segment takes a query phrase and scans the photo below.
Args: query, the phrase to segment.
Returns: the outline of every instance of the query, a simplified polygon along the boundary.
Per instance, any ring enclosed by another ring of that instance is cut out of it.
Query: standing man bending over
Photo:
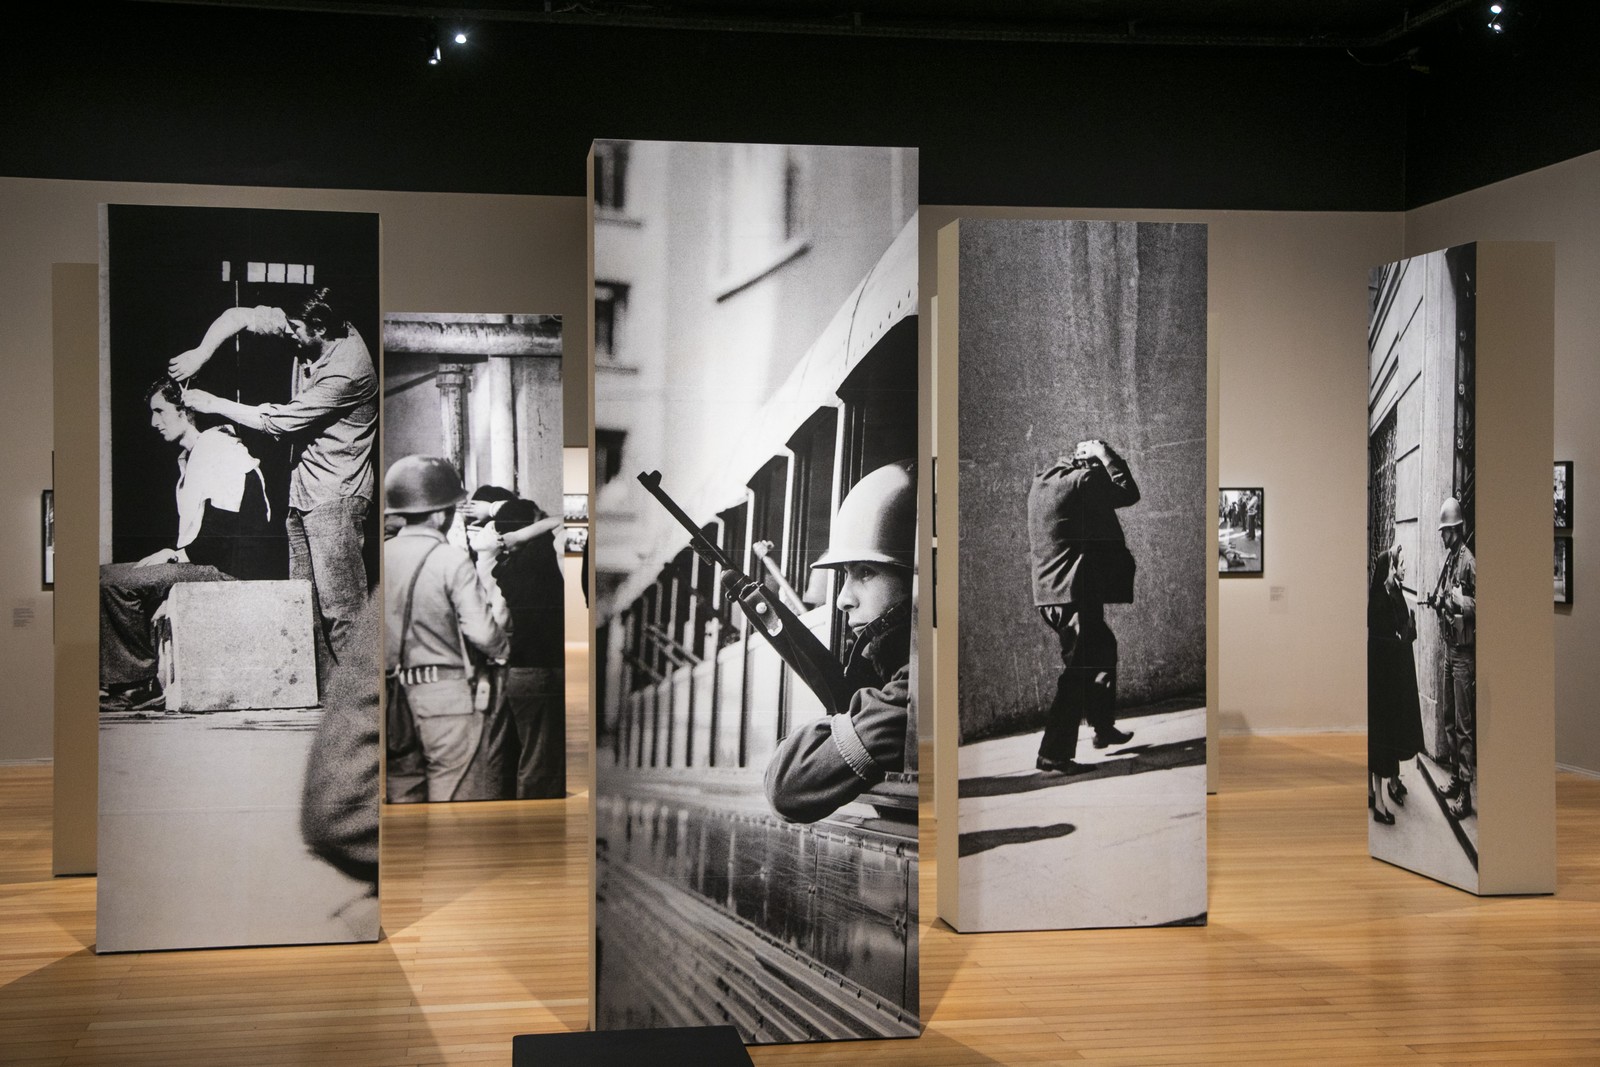
[[[1141,495],[1125,461],[1102,441],[1089,439],[1034,478],[1027,502],[1033,567],[1034,602],[1043,620],[1058,636],[1062,665],[1036,762],[1040,771],[1071,774],[1089,769],[1074,760],[1080,725],[1086,718],[1093,730],[1096,749],[1127,742],[1133,736],[1114,725],[1118,643],[1103,614],[1106,603],[1132,603],[1135,565],[1115,511],[1137,503]]]
[[[290,337],[304,349],[297,362],[292,399],[286,403],[246,405],[191,388],[185,396],[189,407],[294,443],[295,460],[290,479],[287,521],[291,577],[313,582],[324,640],[336,660],[343,654],[348,634],[366,600],[368,585],[363,556],[365,524],[375,486],[372,462],[377,425],[378,384],[370,353],[359,333],[334,308],[328,288],[317,289],[292,316],[280,309],[266,306],[229,308],[212,323],[198,346],[173,358],[167,366],[172,377],[181,381],[193,377],[226,339],[242,332]]]

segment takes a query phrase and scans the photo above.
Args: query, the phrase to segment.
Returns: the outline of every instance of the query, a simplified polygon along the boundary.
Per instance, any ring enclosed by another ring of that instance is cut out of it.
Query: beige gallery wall
[[[1591,155],[1408,213],[1121,211],[924,206],[921,219],[923,314],[936,290],[935,233],[959,216],[1035,216],[1207,222],[1210,226],[1211,318],[1220,369],[1220,483],[1267,489],[1266,577],[1221,582],[1218,716],[1224,732],[1273,732],[1364,729],[1365,274],[1372,265],[1460,241],[1505,239],[1557,241],[1556,452],[1577,463],[1577,603],[1556,618],[1558,757],[1565,764],[1600,769],[1600,725],[1584,714],[1584,695],[1600,673],[1587,654],[1600,613],[1584,595],[1585,562],[1600,552],[1600,519],[1585,528],[1586,502],[1600,501],[1600,436],[1590,432],[1586,401],[1600,386],[1600,251],[1600,154]],[[584,203],[581,199],[271,189],[0,179],[0,348],[13,372],[0,405],[5,464],[0,466],[0,544],[8,636],[0,660],[10,684],[0,710],[0,761],[49,758],[51,750],[51,595],[38,586],[37,498],[51,477],[51,264],[97,260],[96,204],[107,201],[377,211],[383,216],[383,307],[473,311],[548,311],[585,321]],[[568,377],[567,442],[582,444],[581,417],[587,408],[582,373]],[[566,358],[582,361],[582,332],[569,328]]]
[[[1600,421],[1595,414],[1600,402],[1600,155],[1598,151],[1407,212],[1405,220],[1405,254],[1409,256],[1472,241],[1548,241],[1555,245],[1554,459],[1574,461],[1573,604],[1554,607],[1556,682],[1555,700],[1556,758],[1562,766],[1600,774],[1600,720],[1594,695],[1600,684],[1600,585],[1591,576],[1600,574]],[[1553,550],[1548,540],[1527,547],[1541,556]]]
[[[52,658],[53,594],[42,588],[39,571],[39,491],[51,485],[52,417],[52,264],[98,262],[98,205],[106,202],[378,212],[382,221],[382,310],[560,313],[567,324],[564,358],[583,362],[587,288],[582,272],[585,232],[584,202],[579,198],[471,195],[113,183],[0,178],[0,356],[8,372],[0,403],[0,579],[7,639],[0,643],[0,676],[8,680],[0,704],[0,762],[46,759],[52,755]],[[586,377],[581,371],[568,376],[565,405],[568,442],[582,444]]]

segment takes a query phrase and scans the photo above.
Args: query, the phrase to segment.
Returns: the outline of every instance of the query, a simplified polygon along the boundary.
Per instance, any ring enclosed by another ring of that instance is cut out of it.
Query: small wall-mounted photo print
[[[41,492],[41,540],[42,562],[42,583],[45,588],[53,588],[54,580],[54,534],[53,489],[46,489]]]
[[[589,528],[585,526],[566,527],[565,534],[565,554],[570,555],[580,555],[586,548],[589,536]]]
[[[1260,575],[1264,568],[1264,493],[1262,488],[1220,489],[1218,505],[1218,570],[1223,576]]]
[[[568,493],[563,495],[563,523],[568,524],[586,524],[589,520],[588,494],[578,494]]]
[[[1573,504],[1573,461],[1555,461],[1553,471],[1553,517],[1554,527],[1558,529],[1568,529],[1572,528]]]
[[[1554,540],[1554,565],[1553,569],[1554,587],[1554,603],[1570,605],[1573,601],[1572,538],[1557,536]]]

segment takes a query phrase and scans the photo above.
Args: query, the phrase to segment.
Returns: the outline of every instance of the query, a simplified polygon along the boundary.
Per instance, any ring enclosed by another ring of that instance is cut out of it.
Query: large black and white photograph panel
[[[1463,245],[1375,268],[1369,277],[1369,447],[1368,628],[1369,850],[1372,856],[1473,892],[1478,886],[1476,763],[1476,680],[1475,445],[1476,245]]]
[[[917,152],[906,148],[604,141],[593,146],[595,492],[591,518],[595,622],[596,1025],[603,1029],[733,1024],[749,1044],[918,1035],[917,515]]]
[[[391,803],[560,798],[566,796],[564,588],[558,539],[562,536],[562,330],[559,315],[391,313],[384,316],[384,551],[386,682],[386,798]]]
[[[1206,536],[1215,502],[1207,491],[1207,231],[1205,225],[1034,220],[962,220],[959,233],[959,831],[960,927],[965,931],[1203,924],[1207,914],[1205,783],[1206,592],[1213,550]]]
[[[1219,573],[1225,576],[1251,575],[1260,577],[1264,570],[1264,521],[1265,513],[1264,490],[1260,488],[1242,489],[1224,489],[1219,490],[1217,517],[1218,542],[1217,551],[1217,565]]]
[[[379,682],[382,651],[377,582],[379,218],[370,214],[108,205],[102,216],[102,480],[97,951],[373,940],[378,937]]]

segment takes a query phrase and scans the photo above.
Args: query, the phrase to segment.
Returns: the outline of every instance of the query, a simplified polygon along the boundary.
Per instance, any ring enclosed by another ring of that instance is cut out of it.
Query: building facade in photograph
[[[593,509],[597,695],[597,1024],[603,1028],[732,1022],[751,1043],[915,1035],[918,1031],[915,664],[917,381],[916,153],[908,149],[598,141],[594,150],[596,496]]]
[[[1475,451],[1476,245],[1463,245],[1375,268],[1369,280],[1369,535],[1368,672],[1370,849],[1373,856],[1470,890],[1478,888],[1476,793],[1476,594]]]

